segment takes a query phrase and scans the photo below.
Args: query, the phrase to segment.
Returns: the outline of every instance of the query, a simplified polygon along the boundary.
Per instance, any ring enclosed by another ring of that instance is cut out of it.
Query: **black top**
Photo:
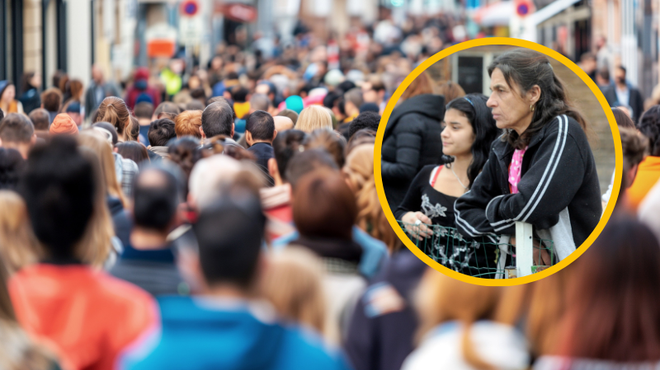
[[[448,227],[435,229],[435,234],[421,241],[411,238],[424,253],[439,263],[451,269],[464,274],[481,277],[493,277],[496,270],[496,257],[493,250],[482,247],[478,242],[465,240],[456,230],[454,204],[458,198],[450,196],[436,190],[433,185],[443,165],[428,165],[423,167],[413,180],[403,201],[395,213],[395,217],[400,221],[405,213],[420,211],[430,218],[433,224]]]
[[[458,197],[449,196],[434,189],[433,184],[435,179],[443,166],[429,165],[422,168],[422,169],[413,180],[402,202],[395,212],[395,216],[399,221],[405,213],[420,211],[430,218],[434,224],[451,227],[455,227],[454,208],[454,203]]]
[[[166,245],[159,249],[145,250],[139,250],[129,246],[125,246],[123,253],[117,262],[110,271],[113,276],[132,283],[142,288],[154,296],[177,294],[188,294],[188,285],[184,283],[175,263],[175,257],[170,245]]]
[[[270,158],[274,158],[274,150],[271,144],[264,142],[257,142],[247,149],[257,157],[257,163],[261,169],[266,175],[271,187],[274,183],[272,178],[269,174],[268,167],[268,161]]]
[[[414,335],[419,322],[412,304],[413,292],[428,266],[406,248],[403,248],[391,256],[382,272],[378,275],[358,301],[352,317],[344,344],[344,348],[351,363],[356,370],[369,370],[373,369],[392,370],[399,370],[405,359],[414,349]]]

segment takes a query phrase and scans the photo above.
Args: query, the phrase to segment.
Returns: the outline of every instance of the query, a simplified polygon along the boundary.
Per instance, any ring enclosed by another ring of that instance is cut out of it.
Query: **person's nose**
[[[443,139],[447,139],[449,137],[449,133],[448,126],[446,126],[441,132],[441,138]]]
[[[493,99],[493,95],[492,95],[488,98],[487,103],[487,107],[492,108],[496,107],[497,104],[494,98]]]

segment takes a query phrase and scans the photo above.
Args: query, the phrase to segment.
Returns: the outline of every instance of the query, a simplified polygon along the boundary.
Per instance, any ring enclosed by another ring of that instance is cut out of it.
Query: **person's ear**
[[[37,141],[37,137],[36,133],[34,133],[30,141],[30,145],[33,146],[35,145]]]
[[[276,137],[278,133],[278,131],[276,130],[274,130],[273,136],[271,141],[275,141],[274,140]]]
[[[235,132],[235,123],[232,123],[231,135],[230,135],[232,139],[233,139]]]
[[[530,105],[531,104],[535,104],[540,100],[541,94],[541,90],[539,86],[534,84],[526,94],[529,100]]]
[[[118,153],[118,148],[117,147],[113,147],[113,151],[116,153]]]
[[[199,130],[201,137],[202,140],[206,139],[206,136],[204,132],[202,127],[200,125]]]
[[[245,132],[245,136],[246,142],[250,148],[252,146],[254,142],[253,141],[251,132],[246,130]]]
[[[638,170],[638,166],[640,165],[634,165],[629,171],[627,174],[628,179],[626,180],[628,181],[627,186],[628,187],[632,186],[633,183],[636,177]]]

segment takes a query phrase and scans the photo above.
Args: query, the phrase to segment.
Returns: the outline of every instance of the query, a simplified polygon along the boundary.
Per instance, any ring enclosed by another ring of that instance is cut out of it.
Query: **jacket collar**
[[[503,141],[503,134],[494,142],[492,149],[495,153],[500,161],[507,158],[514,152],[514,148],[509,145],[507,141]],[[558,124],[558,117],[555,117],[538,132],[531,140],[527,148],[530,149],[541,143],[543,139],[547,134],[547,133],[554,125]]]

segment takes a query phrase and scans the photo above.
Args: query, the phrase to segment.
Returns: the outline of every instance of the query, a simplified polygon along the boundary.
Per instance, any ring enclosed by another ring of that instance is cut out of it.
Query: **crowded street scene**
[[[494,369],[643,369],[660,367],[660,133],[659,0],[41,0],[0,0],[0,357],[0,369],[353,369],[357,370]],[[530,41],[566,57],[566,64],[538,50],[506,44],[466,50],[439,60],[404,84],[405,78],[435,54],[465,42],[496,37]],[[579,254],[568,266],[531,283],[517,284],[518,278],[549,269]]]

